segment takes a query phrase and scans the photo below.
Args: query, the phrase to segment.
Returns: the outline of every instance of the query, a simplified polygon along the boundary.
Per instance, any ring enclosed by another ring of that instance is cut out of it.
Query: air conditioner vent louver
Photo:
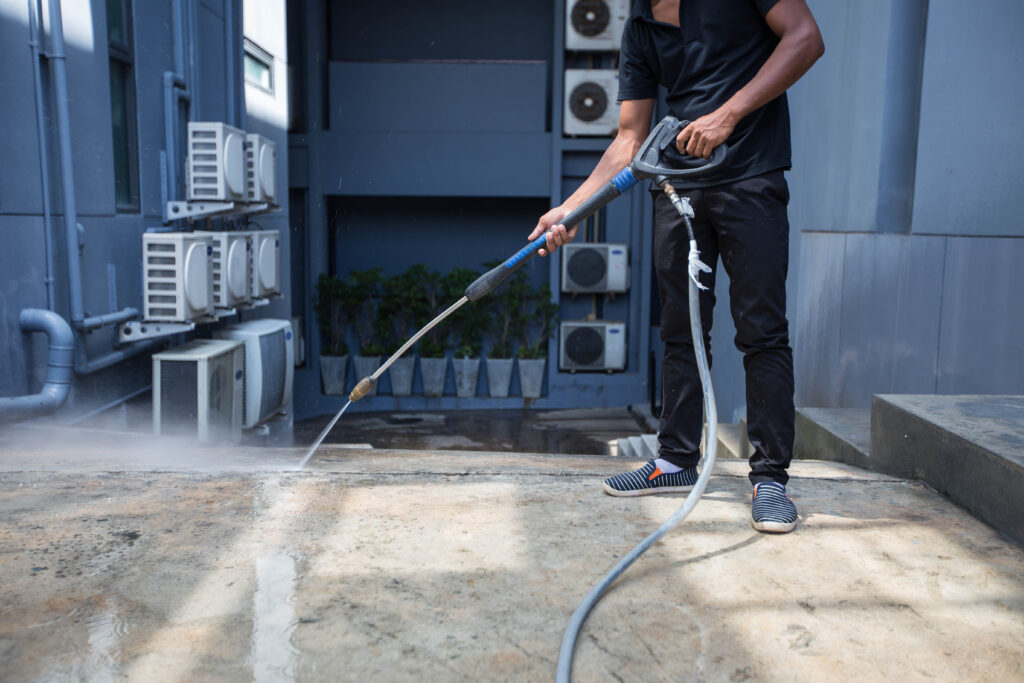
[[[628,255],[628,247],[624,244],[602,243],[575,243],[564,246],[562,252],[562,269],[561,288],[563,292],[576,293],[619,293],[628,291],[630,275]]]
[[[219,309],[231,309],[249,301],[251,294],[252,261],[251,256],[251,239],[248,232],[212,232],[206,233],[212,239],[212,288],[215,307]]]
[[[143,238],[143,261],[144,319],[148,321],[171,322],[188,322],[210,316],[214,310],[213,280],[212,273],[213,243],[209,236],[203,233],[144,233]]]
[[[622,323],[598,321],[581,321],[579,322],[565,322],[560,325],[560,369],[571,371],[615,371],[624,370],[626,365],[625,327]]]
[[[217,201],[246,201],[247,194],[245,149],[246,137],[243,131],[221,122],[188,122],[186,171],[187,199],[194,201],[200,200]]]
[[[156,434],[183,436],[211,442],[233,442],[240,439],[242,420],[242,366],[245,350],[239,341],[198,339],[175,348],[153,355],[153,408],[154,430]]]
[[[565,91],[563,132],[567,135],[609,136],[618,128],[619,106],[617,102],[618,84],[618,71],[611,69],[566,69],[565,74]]]
[[[251,133],[246,136],[246,176],[248,201],[253,203],[274,202],[276,195],[276,147],[274,142],[260,135]]]
[[[610,51],[619,50],[623,29],[629,14],[629,0],[566,0],[566,35],[565,46],[567,50]]]

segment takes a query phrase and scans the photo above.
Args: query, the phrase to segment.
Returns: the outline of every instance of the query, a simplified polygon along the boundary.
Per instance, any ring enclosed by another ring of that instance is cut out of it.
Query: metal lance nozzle
[[[349,400],[353,402],[357,401],[362,398],[371,391],[374,385],[375,381],[372,377],[366,377],[361,380],[353,389],[349,395]]]

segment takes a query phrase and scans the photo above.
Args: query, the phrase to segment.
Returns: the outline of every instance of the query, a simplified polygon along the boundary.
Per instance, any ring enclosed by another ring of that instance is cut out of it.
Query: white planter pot
[[[391,391],[393,396],[410,396],[412,392],[412,387],[415,364],[415,356],[406,356],[398,359],[390,366],[389,371],[391,386]]]
[[[487,358],[486,361],[489,395],[495,398],[504,398],[508,397],[514,363],[514,359]]]
[[[344,395],[346,386],[348,355],[342,356],[320,356],[320,369],[323,393],[327,395]]]
[[[521,390],[523,398],[540,398],[542,390],[545,372],[546,359],[518,359]]]
[[[373,374],[379,368],[381,360],[379,356],[365,356],[357,355],[353,357],[353,364],[357,382]],[[376,395],[377,391],[377,384],[373,383],[372,387],[366,395],[371,396]]]
[[[448,362],[447,358],[424,358],[420,357],[420,367],[423,383],[423,387],[424,395],[428,397],[438,397],[443,396]]]
[[[475,397],[479,373],[480,363],[480,358],[455,358],[453,362],[456,386],[456,395],[461,398]]]

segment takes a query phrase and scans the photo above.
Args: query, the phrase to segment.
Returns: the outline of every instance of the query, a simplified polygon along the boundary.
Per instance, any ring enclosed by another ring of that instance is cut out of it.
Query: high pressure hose
[[[698,280],[698,272],[710,272],[710,268],[700,261],[691,221],[693,212],[688,200],[679,197],[667,179],[658,178],[659,183],[684,221],[690,241],[690,250],[688,260],[689,283],[688,294],[691,332],[704,399],[704,414],[707,426],[705,455],[703,468],[694,487],[681,507],[655,531],[629,552],[604,575],[585,597],[572,616],[563,636],[559,656],[556,681],[560,683],[570,683],[575,645],[581,628],[590,611],[607,590],[636,559],[665,534],[685,519],[696,506],[707,484],[715,461],[717,446],[717,411],[704,344],[700,318],[699,289],[706,289]]]

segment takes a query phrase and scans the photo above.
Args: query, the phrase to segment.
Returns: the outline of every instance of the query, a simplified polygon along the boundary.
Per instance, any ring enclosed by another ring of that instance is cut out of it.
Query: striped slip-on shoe
[[[610,477],[603,484],[603,489],[607,494],[615,496],[636,496],[661,493],[682,492],[689,492],[696,483],[698,476],[697,467],[687,468],[671,474],[663,473],[657,466],[654,460],[650,460],[642,468]]]
[[[776,482],[760,482],[754,486],[752,505],[752,518],[751,523],[754,529],[762,532],[785,533],[792,531],[796,525],[798,516],[795,504],[788,496],[785,486]]]

